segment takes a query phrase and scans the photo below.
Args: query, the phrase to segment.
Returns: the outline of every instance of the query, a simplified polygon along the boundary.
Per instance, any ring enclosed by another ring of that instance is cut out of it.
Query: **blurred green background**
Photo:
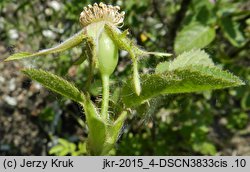
[[[123,28],[129,29],[130,37],[136,41],[138,45],[150,51],[156,51],[169,52],[175,54],[196,47],[203,48],[211,57],[215,63],[237,75],[246,82],[246,86],[208,92],[159,97],[151,101],[151,106],[131,111],[129,118],[124,126],[116,148],[111,154],[116,155],[250,155],[250,88],[249,84],[250,76],[250,0],[125,0],[127,1],[114,0],[112,1],[102,1],[109,4],[118,5],[126,12],[125,22]],[[86,74],[87,62],[79,66],[72,65],[82,52],[81,45],[70,51],[41,58],[26,59],[21,62],[0,63],[0,155],[86,155],[85,143],[87,135],[87,129],[85,125],[85,117],[79,105],[47,90],[18,72],[23,67],[33,67],[51,71],[75,83],[80,89],[86,80]],[[14,52],[25,51],[34,51],[50,47],[61,42],[80,30],[79,15],[85,5],[100,1],[66,0],[0,0],[0,61]],[[127,53],[122,51],[117,69],[112,78],[113,97],[115,103],[116,88],[122,86],[124,79],[131,74],[131,61],[127,57]],[[140,67],[141,73],[152,72],[158,63],[168,59],[150,57],[140,60]],[[92,101],[100,101],[101,81],[97,72],[91,91]],[[189,46],[186,45],[194,40],[198,41]]]

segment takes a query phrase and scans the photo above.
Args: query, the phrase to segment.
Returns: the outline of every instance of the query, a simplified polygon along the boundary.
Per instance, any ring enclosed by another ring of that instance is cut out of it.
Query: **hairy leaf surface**
[[[186,93],[209,90],[226,88],[227,87],[239,86],[244,84],[239,78],[226,71],[223,71],[217,67],[211,66],[194,65],[190,65],[183,68],[179,68],[173,71],[169,71],[162,74],[146,74],[141,76],[142,90],[140,97],[136,95],[132,88],[131,82],[129,79],[123,88],[122,93],[123,100],[126,106],[131,107],[139,105],[144,102],[154,97],[161,95],[167,94]]]
[[[197,49],[198,50],[193,50],[186,52],[183,53],[178,56],[172,61],[166,61],[161,63],[157,65],[156,69],[156,73],[163,73],[167,71],[171,71],[176,69],[179,68],[191,65],[197,65],[210,66],[214,66],[214,65],[213,61],[209,58],[209,56],[205,51]]]
[[[32,69],[23,69],[22,72],[32,79],[38,82],[47,88],[53,91],[77,102],[82,102],[85,100],[85,96],[72,84],[60,77],[51,73],[42,70]]]

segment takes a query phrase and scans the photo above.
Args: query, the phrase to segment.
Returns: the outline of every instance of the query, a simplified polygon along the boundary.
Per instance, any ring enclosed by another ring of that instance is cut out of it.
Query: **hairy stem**
[[[85,86],[87,92],[89,92],[90,87],[93,77],[93,66],[91,63],[89,66],[89,73],[86,84],[86,88]]]
[[[91,39],[90,41],[86,43],[85,52],[84,52],[87,57],[87,58],[89,62],[89,72],[86,85],[86,90],[88,93],[89,89],[89,88],[91,84],[93,77],[94,74],[93,71],[95,65],[94,60],[95,59],[91,58],[96,56],[96,47],[93,43]]]
[[[140,95],[141,91],[140,78],[138,71],[138,64],[136,59],[133,59],[133,80],[136,94],[139,95]]]
[[[102,100],[101,115],[105,120],[108,120],[109,118],[108,112],[109,102],[109,76],[107,75],[102,75]]]

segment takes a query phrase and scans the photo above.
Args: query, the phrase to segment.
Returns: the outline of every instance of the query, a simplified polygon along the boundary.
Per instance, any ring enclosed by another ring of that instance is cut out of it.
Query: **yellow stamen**
[[[99,5],[96,3],[95,2],[92,7],[92,5],[88,5],[88,6],[83,8],[85,9],[81,12],[80,17],[80,22],[84,27],[92,23],[96,22],[105,21],[110,22],[119,27],[122,27],[125,14],[125,12],[124,11],[120,12],[119,13],[120,7],[118,6],[107,5],[101,2]]]

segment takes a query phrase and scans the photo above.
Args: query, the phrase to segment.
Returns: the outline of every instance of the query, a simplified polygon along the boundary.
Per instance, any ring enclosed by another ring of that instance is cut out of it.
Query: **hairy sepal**
[[[84,33],[84,30],[81,30],[81,31],[71,37],[60,44],[52,48],[41,50],[35,53],[22,52],[14,54],[10,56],[4,60],[5,62],[9,61],[25,59],[25,58],[41,56],[50,54],[54,53],[58,53],[72,48],[76,46],[82,42],[87,37]]]

